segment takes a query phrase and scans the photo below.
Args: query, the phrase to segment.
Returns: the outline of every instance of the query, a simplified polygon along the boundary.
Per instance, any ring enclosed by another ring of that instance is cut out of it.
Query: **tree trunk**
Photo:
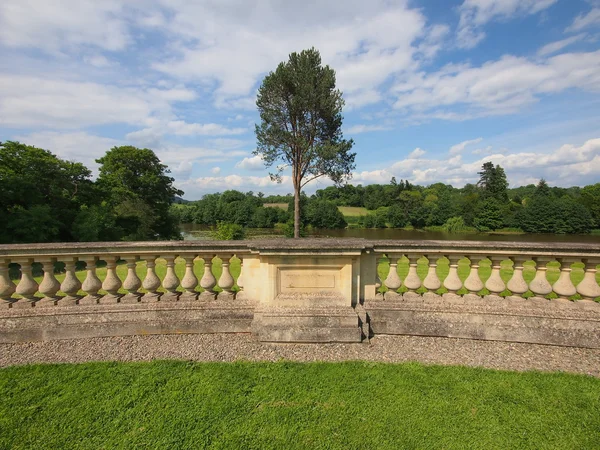
[[[299,183],[294,188],[294,238],[300,238],[300,188]]]

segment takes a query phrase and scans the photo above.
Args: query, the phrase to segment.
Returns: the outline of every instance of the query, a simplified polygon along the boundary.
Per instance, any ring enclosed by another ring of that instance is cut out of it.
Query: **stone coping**
[[[421,240],[370,240],[359,238],[338,239],[322,238],[310,238],[306,239],[282,239],[227,241],[155,241],[121,242],[57,243],[23,244],[0,245],[0,255],[5,257],[74,254],[80,255],[91,254],[131,253],[136,254],[148,253],[175,254],[183,252],[214,253],[259,253],[263,251],[271,253],[278,251],[289,253],[304,251],[330,253],[347,250],[356,251],[372,250],[378,253],[396,252],[427,253],[443,253],[443,251],[470,253],[490,252],[511,254],[518,253],[544,255],[561,254],[567,256],[577,256],[600,257],[600,244],[552,242],[463,241]]]

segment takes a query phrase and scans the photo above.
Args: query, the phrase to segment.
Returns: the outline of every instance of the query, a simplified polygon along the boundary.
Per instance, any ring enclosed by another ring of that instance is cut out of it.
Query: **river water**
[[[571,235],[549,234],[509,234],[467,233],[450,233],[433,231],[390,229],[316,229],[312,231],[311,237],[360,238],[375,240],[456,240],[532,242],[558,242],[591,243],[600,244],[600,235]],[[209,226],[194,224],[182,224],[180,227],[184,240],[207,240],[211,239]],[[281,231],[272,229],[250,229],[246,231],[247,239],[268,238],[284,238]]]

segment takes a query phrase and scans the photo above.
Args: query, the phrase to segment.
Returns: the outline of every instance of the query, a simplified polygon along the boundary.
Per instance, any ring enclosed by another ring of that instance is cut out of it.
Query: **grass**
[[[355,362],[339,363],[202,363],[157,361],[149,363],[91,363],[76,365],[37,365],[0,369],[0,448],[23,449],[27,448],[78,449],[116,448],[179,449],[195,448],[270,449],[390,449],[405,448],[452,449],[475,448],[495,449],[516,448],[600,448],[600,380],[588,376],[535,372],[517,373],[473,368]]]
[[[366,208],[362,207],[356,207],[338,206],[338,210],[345,216],[350,217],[366,216],[369,212]]]
[[[287,211],[289,207],[288,203],[264,203],[263,206],[266,207],[273,207],[282,209]]]

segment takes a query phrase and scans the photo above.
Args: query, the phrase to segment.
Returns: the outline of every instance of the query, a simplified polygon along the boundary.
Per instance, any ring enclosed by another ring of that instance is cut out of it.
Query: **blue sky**
[[[259,157],[253,157],[256,90],[264,76],[290,53],[314,46],[321,51],[323,62],[336,69],[338,85],[346,99],[344,137],[354,138],[357,164],[352,184],[387,183],[392,176],[420,184],[443,182],[459,187],[476,180],[481,163],[490,160],[505,167],[511,186],[534,183],[544,176],[552,186],[584,185],[600,181],[600,0],[374,0],[240,1],[142,0],[5,0],[0,3],[0,140],[17,140],[51,150],[63,158],[81,161],[96,170],[95,160],[114,145],[128,144],[152,148],[170,168],[186,199],[198,199],[205,193],[234,189],[270,193],[292,192],[289,177],[280,185],[272,183]],[[331,184],[324,179],[306,186],[309,192]]]

